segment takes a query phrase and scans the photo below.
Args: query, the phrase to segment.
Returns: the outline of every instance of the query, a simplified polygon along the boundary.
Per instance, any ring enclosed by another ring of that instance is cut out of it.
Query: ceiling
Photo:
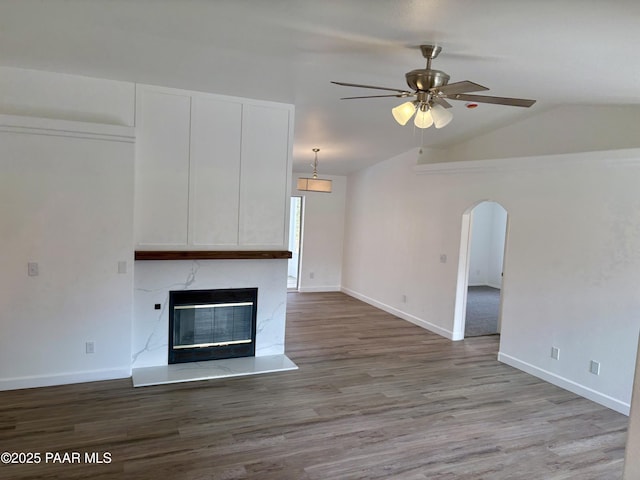
[[[133,0],[0,0],[0,65],[27,68],[146,83],[296,104],[294,171],[309,171],[313,147],[319,147],[320,174],[346,174],[419,146],[443,147],[561,104],[640,104],[640,1],[634,0]],[[463,102],[453,102],[454,121],[443,129],[415,130],[411,124],[401,127],[394,122],[389,109],[405,100],[390,98],[339,101],[342,96],[375,94],[375,91],[336,86],[330,80],[406,89],[405,72],[426,66],[417,45],[436,42],[444,48],[432,66],[451,75],[451,81],[470,80],[489,87],[488,95],[538,99],[530,109],[482,104],[474,110],[466,109]]]

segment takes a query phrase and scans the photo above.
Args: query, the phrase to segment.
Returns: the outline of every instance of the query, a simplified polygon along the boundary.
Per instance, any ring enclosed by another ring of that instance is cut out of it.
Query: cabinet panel
[[[218,247],[287,248],[288,195],[290,170],[290,131],[293,112],[291,106],[160,87],[138,85],[137,90],[136,121],[136,161],[135,210],[136,244],[149,250],[176,249],[214,249]]]
[[[245,105],[243,112],[241,178],[240,195],[239,240],[241,245],[283,246],[287,244],[285,222],[288,217],[286,197],[288,190],[287,180],[288,176],[289,110],[255,105]]]
[[[190,244],[202,246],[207,245],[238,245],[238,213],[240,174],[242,103],[236,102],[224,101],[208,97],[194,97],[192,107],[191,140],[191,173]]]
[[[189,190],[189,152],[190,130],[190,97],[142,90],[138,92],[138,105],[136,117],[136,137],[135,213],[136,235],[136,244],[141,245],[163,245],[180,246],[187,245],[187,233]]]

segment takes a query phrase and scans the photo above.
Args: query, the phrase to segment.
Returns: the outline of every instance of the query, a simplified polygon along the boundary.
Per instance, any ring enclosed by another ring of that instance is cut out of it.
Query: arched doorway
[[[480,201],[463,213],[454,322],[454,340],[460,340],[466,337],[499,334],[501,326],[502,288],[504,257],[506,244],[508,213],[499,203],[488,201]]]

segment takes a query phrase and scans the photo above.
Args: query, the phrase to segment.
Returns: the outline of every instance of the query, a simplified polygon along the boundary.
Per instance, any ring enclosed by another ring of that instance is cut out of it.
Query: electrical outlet
[[[86,342],[85,346],[85,350],[86,354],[91,354],[95,353],[95,346],[94,342]]]
[[[125,261],[118,261],[118,266],[117,268],[118,274],[126,274],[127,272],[127,262]]]
[[[557,360],[559,360],[559,354],[560,352],[558,348],[556,347],[551,347],[551,358]]]
[[[600,371],[600,363],[592,360],[591,362],[590,360],[590,367],[589,369],[590,373],[594,374],[595,375],[599,375]]]
[[[446,263],[447,261],[447,255],[445,254],[441,254],[440,257],[440,262],[442,263]]]
[[[39,268],[38,263],[34,262],[29,262],[28,265],[28,276],[38,276],[39,274]]]
[[[315,273],[314,272],[310,272],[309,275],[310,279],[314,279],[315,275]]]
[[[407,297],[406,295],[402,295],[402,303],[406,303],[407,301]]]

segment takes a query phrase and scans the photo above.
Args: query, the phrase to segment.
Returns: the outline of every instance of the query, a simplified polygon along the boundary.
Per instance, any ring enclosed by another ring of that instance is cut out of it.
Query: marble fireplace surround
[[[141,386],[280,371],[298,369],[284,354],[284,335],[285,331],[287,258],[272,258],[266,259],[195,259],[173,260],[136,260],[134,270],[134,302],[132,344],[132,374],[134,386]],[[255,357],[168,365],[168,319],[169,291],[238,288],[247,288],[258,287],[258,300]],[[155,310],[157,304],[162,308]]]

